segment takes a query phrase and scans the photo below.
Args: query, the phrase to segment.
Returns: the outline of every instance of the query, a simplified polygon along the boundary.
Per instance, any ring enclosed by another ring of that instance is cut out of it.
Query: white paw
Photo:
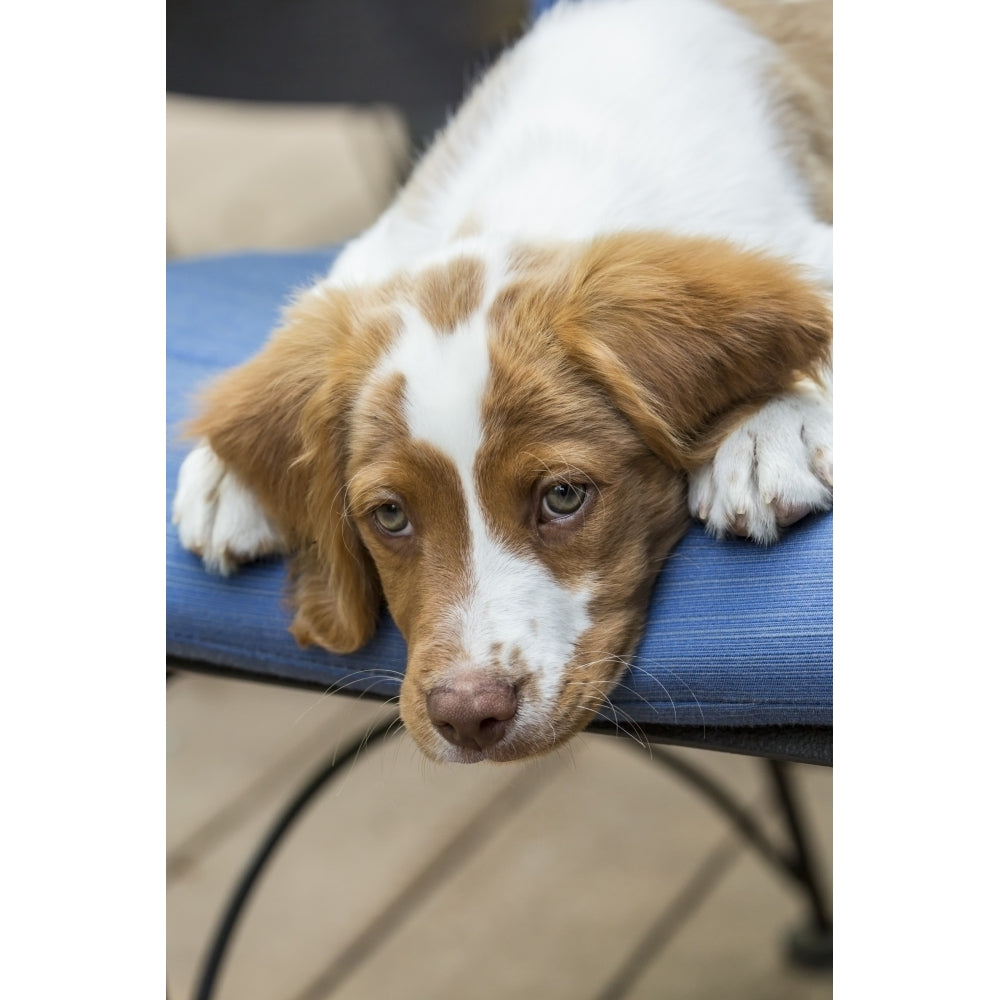
[[[173,518],[182,546],[201,557],[209,570],[228,575],[241,564],[266,555],[285,551],[284,539],[265,514],[253,495],[223,463],[207,444],[201,444],[187,456],[181,466],[173,508]]]
[[[777,539],[780,529],[813,512],[832,508],[833,459],[832,414],[830,403],[821,392],[807,389],[774,399],[727,436],[713,459],[690,476],[689,509],[713,535],[734,534],[765,543]]]

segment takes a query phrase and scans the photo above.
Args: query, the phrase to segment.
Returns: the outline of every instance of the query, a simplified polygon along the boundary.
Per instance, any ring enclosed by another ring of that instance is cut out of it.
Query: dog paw
[[[764,544],[776,540],[781,530],[811,512],[832,508],[833,458],[832,413],[829,401],[818,392],[788,393],[771,401],[724,439],[713,460],[695,471],[690,477],[689,508],[712,535],[736,534]]]
[[[207,444],[200,444],[187,456],[181,466],[173,508],[173,523],[177,526],[179,538],[183,547],[200,556],[210,571],[228,575],[240,565],[265,555],[285,552],[285,544],[280,532],[274,527],[252,494],[223,463]]]

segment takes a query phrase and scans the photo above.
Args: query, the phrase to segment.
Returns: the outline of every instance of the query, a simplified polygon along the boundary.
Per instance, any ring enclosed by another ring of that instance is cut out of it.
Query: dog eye
[[[551,520],[569,516],[580,510],[588,494],[588,489],[586,485],[567,483],[558,483],[546,491],[542,498],[541,504],[543,519]]]
[[[402,506],[393,502],[387,502],[374,509],[372,515],[378,527],[388,534],[397,536],[411,533],[410,523]]]

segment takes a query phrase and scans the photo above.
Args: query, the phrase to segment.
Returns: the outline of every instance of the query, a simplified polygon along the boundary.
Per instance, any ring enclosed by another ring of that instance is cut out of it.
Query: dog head
[[[789,265],[715,241],[634,233],[551,247],[496,247],[470,240],[449,256],[376,287],[343,289],[320,285],[301,296],[262,354],[216,383],[197,428],[257,493],[295,550],[292,578],[296,638],[337,651],[352,651],[372,635],[383,596],[409,647],[401,714],[419,746],[432,758],[451,761],[508,760],[548,751],[582,729],[606,701],[641,636],[651,587],[666,556],[687,529],[686,472],[703,461],[732,422],[827,359],[831,325],[827,301]]]

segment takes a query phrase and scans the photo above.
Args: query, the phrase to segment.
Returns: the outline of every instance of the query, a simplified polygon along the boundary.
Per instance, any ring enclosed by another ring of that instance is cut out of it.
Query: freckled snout
[[[486,750],[498,744],[504,737],[518,710],[518,689],[513,683],[495,679],[468,676],[451,679],[448,684],[434,688],[426,696],[427,711],[431,722],[443,737],[457,747],[470,750]]]

